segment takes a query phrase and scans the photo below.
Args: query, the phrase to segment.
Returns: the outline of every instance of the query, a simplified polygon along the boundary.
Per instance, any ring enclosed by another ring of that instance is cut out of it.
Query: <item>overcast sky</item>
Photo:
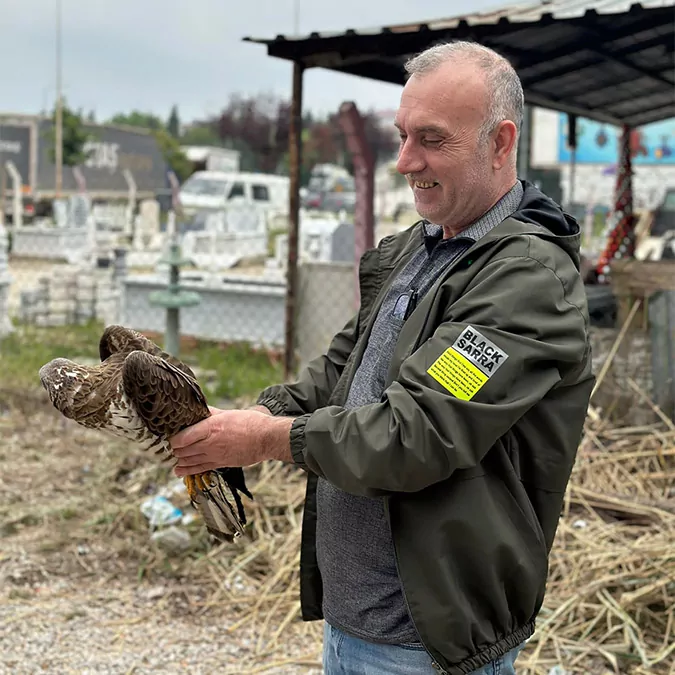
[[[272,92],[290,99],[292,63],[266,55],[266,46],[241,42],[244,36],[267,38],[294,32],[295,2],[299,5],[299,32],[357,29],[452,16],[500,5],[493,0],[243,0],[62,0],[63,92],[72,107],[94,110],[99,120],[134,109],[154,112],[165,118],[172,104],[178,104],[183,123],[221,110],[231,93],[251,94]],[[3,65],[0,92],[0,112],[36,113],[53,107],[56,80],[55,35],[57,0],[0,0],[0,61]],[[343,100],[354,100],[362,110],[396,108],[401,87],[313,68],[305,74],[305,106],[317,112],[335,111]]]

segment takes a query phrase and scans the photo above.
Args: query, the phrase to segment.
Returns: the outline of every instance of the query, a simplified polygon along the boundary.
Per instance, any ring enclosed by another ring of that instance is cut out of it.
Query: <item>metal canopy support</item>
[[[355,285],[356,291],[355,299],[358,307],[359,296],[359,286],[358,281],[360,260],[365,251],[374,246],[374,187],[375,159],[366,137],[364,121],[354,102],[344,102],[339,108],[339,121],[345,135],[348,148],[353,160],[356,191],[356,202],[354,222],[355,230],[354,248],[356,281]]]
[[[577,146],[577,115],[573,114],[568,114],[568,145],[570,149],[570,168],[569,181],[568,204],[568,208],[572,210],[574,203],[577,158],[576,156]]]
[[[294,371],[295,365],[295,329],[297,286],[297,275],[300,197],[300,177],[302,162],[302,102],[304,65],[298,61],[294,61],[293,68],[291,114],[289,134],[289,161],[290,177],[289,200],[289,222],[287,264],[287,282],[285,316],[285,340],[284,367],[285,379],[289,379]]]

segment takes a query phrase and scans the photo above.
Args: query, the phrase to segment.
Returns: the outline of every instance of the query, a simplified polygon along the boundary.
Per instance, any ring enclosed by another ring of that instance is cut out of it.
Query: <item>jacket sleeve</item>
[[[563,379],[565,372],[580,367],[587,353],[587,326],[578,284],[570,297],[556,271],[529,257],[514,257],[490,262],[479,273],[430,338],[404,361],[397,377],[387,389],[380,402],[349,410],[334,405],[297,418],[291,429],[291,450],[295,462],[349,493],[374,497],[392,492],[417,491],[449,477],[454,471],[476,467],[501,435]]]
[[[356,341],[358,315],[354,315],[339,333],[334,336],[326,353],[310,362],[301,372],[296,382],[271,386],[263,390],[257,400],[257,404],[266,406],[274,415],[297,416],[312,412],[326,405],[340,377]]]

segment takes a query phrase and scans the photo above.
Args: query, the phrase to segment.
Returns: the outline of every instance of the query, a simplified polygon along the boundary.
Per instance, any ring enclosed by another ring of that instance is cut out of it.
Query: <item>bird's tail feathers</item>
[[[196,509],[201,513],[208,532],[221,541],[231,541],[245,533],[244,526],[246,521],[239,495],[226,484],[216,473],[212,473],[208,476],[212,481],[212,486],[206,491],[197,491],[193,503]],[[232,503],[236,504],[236,510]]]

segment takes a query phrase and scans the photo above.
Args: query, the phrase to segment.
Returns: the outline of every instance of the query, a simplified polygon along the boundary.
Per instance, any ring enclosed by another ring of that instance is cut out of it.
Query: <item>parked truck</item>
[[[123,126],[83,123],[83,129],[90,137],[83,149],[88,159],[76,169],[63,165],[60,196],[66,198],[81,191],[85,186],[92,203],[127,199],[130,187],[129,178],[133,180],[137,199],[154,198],[165,200],[170,191],[168,176],[168,166],[152,133],[141,129]],[[30,221],[33,217],[48,215],[51,210],[52,201],[56,196],[56,166],[52,160],[53,136],[53,124],[51,118],[36,115],[0,114],[0,203],[4,209],[6,222],[12,218],[14,190],[12,176],[19,175],[24,221]]]

